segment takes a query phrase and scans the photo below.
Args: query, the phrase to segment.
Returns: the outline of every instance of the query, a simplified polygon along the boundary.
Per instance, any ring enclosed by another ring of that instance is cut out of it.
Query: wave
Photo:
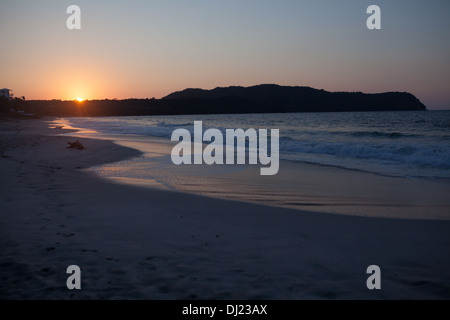
[[[417,134],[408,134],[397,132],[390,132],[370,131],[353,131],[355,132],[351,132],[345,133],[351,136],[360,137],[386,138],[396,139],[403,138],[414,138],[421,137],[421,135]]]
[[[376,172],[405,172],[411,168],[427,176],[450,176],[450,134],[446,128],[449,122],[447,114],[438,114],[428,113],[431,117],[425,120],[413,118],[409,119],[402,114],[390,119],[387,115],[377,114],[380,118],[373,119],[367,124],[367,114],[360,122],[345,114],[333,115],[303,115],[294,120],[292,115],[279,115],[284,121],[280,121],[280,156],[285,159],[360,169],[373,172],[376,165]],[[202,119],[195,117],[166,116],[168,117],[154,117],[70,118],[75,127],[91,129],[106,134],[133,134],[170,138],[175,128],[183,128],[193,133],[194,120]],[[203,129],[213,127],[225,132],[225,128],[253,127],[271,128],[266,124],[275,122],[274,115],[266,115],[244,122],[241,117],[234,119],[232,115],[203,118]],[[404,124],[399,123],[405,118]]]
[[[186,123],[180,123],[182,124],[174,123],[167,123],[163,121],[155,123],[157,124],[155,125],[159,127],[176,128],[189,127],[193,126],[193,124],[192,122]]]
[[[440,168],[450,168],[450,147],[438,145],[391,144],[374,144],[352,143],[348,142],[344,143],[330,142],[305,142],[288,139],[280,139],[280,153],[325,155],[343,158],[379,160],[423,166],[428,166]]]

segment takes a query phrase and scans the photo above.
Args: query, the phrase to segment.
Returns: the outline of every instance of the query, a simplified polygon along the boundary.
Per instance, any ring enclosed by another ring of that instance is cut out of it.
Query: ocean
[[[111,135],[137,135],[169,138],[176,128],[185,128],[193,132],[193,121],[203,121],[203,129],[216,128],[224,132],[225,129],[250,128],[280,129],[280,159],[362,171],[388,176],[421,179],[429,179],[450,180],[450,111],[413,111],[411,112],[365,112],[329,113],[260,114],[202,115],[122,117],[74,118],[65,119],[71,126],[91,130],[95,133]]]

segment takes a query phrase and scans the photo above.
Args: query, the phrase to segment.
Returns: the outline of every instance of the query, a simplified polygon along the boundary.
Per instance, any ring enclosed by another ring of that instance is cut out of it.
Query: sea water
[[[180,128],[188,129],[192,134],[194,121],[202,121],[205,129],[216,128],[221,130],[243,128],[280,129],[280,159],[298,162],[303,162],[363,171],[389,176],[399,177],[450,180],[450,111],[412,111],[410,112],[369,112],[323,113],[259,114],[201,115],[120,117],[69,118],[70,125],[92,130],[100,134],[152,136],[170,139],[173,130]]]

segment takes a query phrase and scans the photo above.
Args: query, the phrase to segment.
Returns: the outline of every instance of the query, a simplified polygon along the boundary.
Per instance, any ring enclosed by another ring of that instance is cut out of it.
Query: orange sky
[[[16,96],[24,96],[28,99],[87,99],[160,98],[172,92],[190,87],[210,89],[219,86],[239,85],[247,86],[265,83],[306,86],[333,91],[361,91],[366,92],[407,91],[414,94],[432,109],[446,108],[450,107],[450,45],[448,41],[450,2],[441,0],[421,1],[377,1],[383,12],[382,31],[369,31],[365,25],[367,15],[365,11],[371,1],[349,0],[338,2],[333,0],[309,1],[230,0],[221,2],[213,1],[96,1],[78,0],[82,15],[82,30],[68,30],[66,25],[68,1],[43,1],[4,0],[0,12],[0,28],[2,35],[0,86],[13,89]]]

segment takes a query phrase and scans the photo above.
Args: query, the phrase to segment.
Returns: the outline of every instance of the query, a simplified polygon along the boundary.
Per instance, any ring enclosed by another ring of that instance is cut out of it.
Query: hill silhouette
[[[23,107],[28,112],[32,112],[39,116],[126,116],[159,115],[212,114],[253,113],[328,112],[366,111],[397,111],[426,110],[425,106],[412,94],[404,92],[391,92],[375,94],[368,94],[360,92],[330,92],[307,87],[291,87],[275,85],[259,85],[251,87],[228,87],[209,90],[197,89],[188,89],[170,94],[161,99],[92,100],[81,102],[76,101],[46,100],[27,101]]]
[[[267,112],[296,112],[353,111],[426,110],[426,108],[416,97],[409,93],[403,92],[391,92],[375,94],[368,94],[360,92],[330,92],[307,87],[299,87],[281,86],[273,84],[267,84],[250,87],[239,87],[235,86],[222,88],[222,86],[211,90],[195,89],[187,89],[179,92],[175,92],[163,98],[165,100],[176,100],[180,101],[191,100],[195,100],[199,101],[206,100],[212,101],[230,100],[248,105],[246,108],[258,107]]]

